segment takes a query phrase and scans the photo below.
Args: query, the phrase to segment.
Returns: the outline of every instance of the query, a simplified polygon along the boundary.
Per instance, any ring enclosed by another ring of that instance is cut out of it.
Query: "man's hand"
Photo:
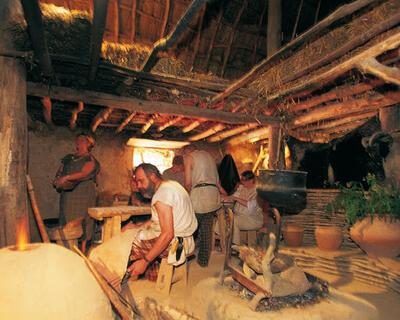
[[[136,261],[128,268],[128,270],[131,274],[132,275],[140,275],[144,273],[147,268],[148,264],[148,262],[144,259],[140,259]]]

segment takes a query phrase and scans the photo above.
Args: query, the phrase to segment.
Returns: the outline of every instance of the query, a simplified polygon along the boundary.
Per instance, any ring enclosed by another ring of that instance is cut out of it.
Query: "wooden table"
[[[103,242],[109,239],[115,235],[121,233],[121,222],[126,220],[133,216],[146,215],[151,213],[151,207],[125,206],[115,206],[113,207],[98,207],[88,208],[88,212],[89,216],[96,220],[102,221],[103,220],[105,221],[104,225],[103,234]]]

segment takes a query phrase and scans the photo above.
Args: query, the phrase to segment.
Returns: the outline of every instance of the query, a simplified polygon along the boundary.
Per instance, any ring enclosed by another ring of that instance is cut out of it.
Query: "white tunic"
[[[193,160],[193,165],[191,175],[192,188],[190,193],[190,197],[192,201],[193,207],[196,213],[207,213],[215,211],[221,207],[220,194],[217,185],[219,181],[219,177],[215,161],[209,153],[203,150],[196,150],[190,154]],[[197,185],[206,183],[214,186],[208,186],[196,187]]]

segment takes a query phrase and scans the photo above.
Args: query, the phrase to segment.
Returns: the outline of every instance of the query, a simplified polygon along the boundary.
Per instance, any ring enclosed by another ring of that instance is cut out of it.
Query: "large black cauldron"
[[[307,172],[300,171],[280,170],[260,170],[256,183],[257,192],[260,197],[268,202],[270,206],[278,209],[283,214],[296,214],[303,210],[306,206],[306,182]]]

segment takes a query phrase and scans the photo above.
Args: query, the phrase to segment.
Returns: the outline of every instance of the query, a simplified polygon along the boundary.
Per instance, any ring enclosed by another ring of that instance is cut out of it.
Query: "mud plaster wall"
[[[225,148],[225,153],[230,154],[233,158],[237,167],[239,174],[246,170],[252,170],[254,164],[257,158],[259,151],[259,145],[254,143],[245,143],[247,144],[242,144],[235,146],[231,146],[227,145]]]
[[[52,186],[52,182],[61,160],[66,154],[74,152],[74,141],[76,133],[66,128],[56,127],[53,131],[43,126],[38,129],[29,131],[28,171],[32,179],[34,189],[41,215],[44,219],[58,217],[59,208],[59,195]],[[97,192],[99,205],[108,205],[111,200],[113,194],[118,193],[129,194],[129,171],[132,167],[132,160],[133,148],[125,145],[126,138],[102,131],[99,129],[96,133],[96,145],[93,151],[94,155],[101,165],[101,170],[98,176],[98,183]],[[39,240],[37,229],[31,215],[31,236],[33,241]]]

